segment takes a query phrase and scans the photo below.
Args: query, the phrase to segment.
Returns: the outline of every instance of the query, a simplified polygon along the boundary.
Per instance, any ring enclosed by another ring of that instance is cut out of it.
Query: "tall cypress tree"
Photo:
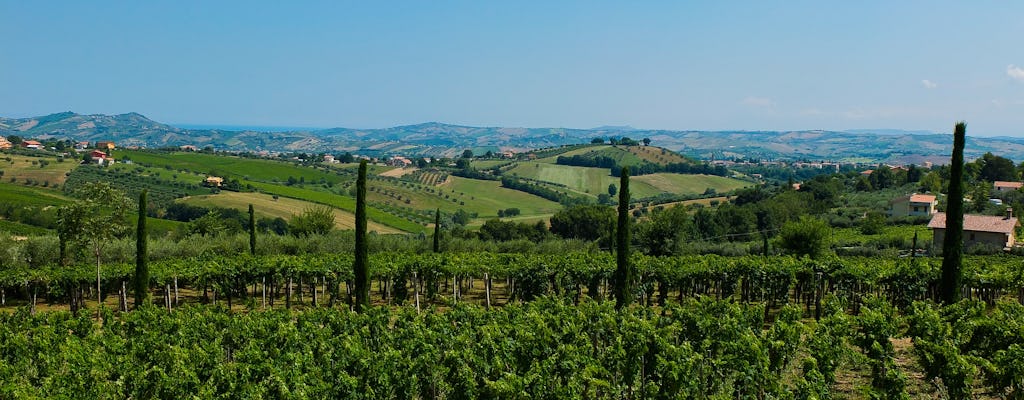
[[[355,283],[355,308],[356,312],[362,312],[369,307],[369,290],[367,236],[366,195],[366,177],[367,165],[366,160],[361,160],[356,183],[355,241],[354,277]]]
[[[438,207],[435,213],[435,223],[433,239],[433,253],[440,253],[440,211]]]
[[[256,252],[256,229],[254,212],[254,208],[252,204],[248,204],[249,224],[249,236],[250,254],[255,256]]]
[[[614,278],[614,289],[616,300],[616,308],[620,309],[632,303],[633,299],[633,285],[635,278],[635,274],[629,262],[630,235],[629,226],[629,171],[628,167],[622,167],[620,177],[619,199],[618,210],[618,221],[616,235],[616,256],[617,266]]]
[[[940,287],[940,301],[945,304],[950,304],[959,300],[961,283],[961,272],[963,248],[963,178],[964,168],[963,155],[965,144],[966,123],[961,121],[956,124],[954,132],[954,142],[950,170],[950,179],[947,199],[946,216],[946,226],[943,244],[943,257]]]
[[[149,272],[148,267],[147,231],[146,227],[147,217],[146,211],[147,205],[147,190],[143,189],[139,195],[138,210],[138,216],[136,238],[136,257],[135,278],[133,283],[134,291],[134,304],[137,309],[148,301]]]

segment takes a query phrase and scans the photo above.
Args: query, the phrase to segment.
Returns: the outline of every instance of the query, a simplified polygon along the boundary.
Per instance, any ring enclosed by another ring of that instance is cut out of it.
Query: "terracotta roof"
[[[1002,216],[992,216],[964,214],[964,231],[1004,233],[1012,233],[1015,227],[1020,225],[1016,218],[1006,218]],[[932,218],[928,225],[929,228],[933,228],[946,229],[946,213],[936,213]]]
[[[914,203],[928,203],[930,204],[935,202],[936,196],[932,195],[922,194],[914,194],[910,195],[897,198],[892,200],[893,203],[902,202],[908,201]]]
[[[1014,189],[1021,188],[1024,184],[1024,183],[1020,182],[1000,181],[995,181],[994,183],[994,187],[999,187],[1016,188]]]

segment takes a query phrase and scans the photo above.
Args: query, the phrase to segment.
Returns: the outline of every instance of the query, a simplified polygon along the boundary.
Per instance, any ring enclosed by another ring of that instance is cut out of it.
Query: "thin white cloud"
[[[927,79],[925,79],[921,81],[922,86],[927,89],[933,89],[939,86],[935,83]]]
[[[1024,69],[1011,64],[1007,68],[1007,75],[1011,78],[1020,82],[1024,82]]]
[[[775,105],[774,101],[769,98],[752,96],[748,96],[741,101],[741,104],[749,106],[766,108],[767,107],[772,107]]]

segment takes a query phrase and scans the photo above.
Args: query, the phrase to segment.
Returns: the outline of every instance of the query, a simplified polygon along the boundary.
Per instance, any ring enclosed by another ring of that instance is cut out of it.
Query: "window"
[[[975,239],[975,234],[973,233],[971,233],[969,237],[969,240],[974,241]]]
[[[913,212],[918,212],[919,210],[918,206],[914,206],[913,208]]]

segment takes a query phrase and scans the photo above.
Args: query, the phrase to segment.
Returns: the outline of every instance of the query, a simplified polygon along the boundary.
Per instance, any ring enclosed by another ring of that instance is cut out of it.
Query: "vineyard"
[[[95,267],[11,266],[0,273],[4,302],[20,309],[3,317],[0,351],[0,397],[18,393],[49,398],[69,393],[93,393],[88,397],[176,397],[189,393],[228,393],[240,397],[476,398],[481,397],[600,398],[674,398],[704,395],[734,398],[827,398],[831,392],[859,397],[859,393],[836,382],[854,380],[859,388],[884,398],[904,398],[908,392],[928,392],[929,381],[952,397],[1020,395],[1024,339],[1024,270],[1016,258],[967,258],[964,293],[968,300],[942,309],[931,302],[937,288],[939,259],[837,258],[822,262],[788,257],[632,257],[640,273],[637,306],[618,313],[607,300],[614,262],[608,254],[419,254],[379,253],[371,257],[374,310],[364,315],[349,313],[352,257],[344,255],[210,257],[153,261],[150,285],[157,307],[127,313],[125,285],[134,270],[130,264],[102,266],[104,295],[118,297],[99,326],[83,300],[94,297]],[[896,364],[896,339],[911,339],[913,366]],[[69,304],[79,311],[34,313],[35,306],[44,302],[51,305]]]

